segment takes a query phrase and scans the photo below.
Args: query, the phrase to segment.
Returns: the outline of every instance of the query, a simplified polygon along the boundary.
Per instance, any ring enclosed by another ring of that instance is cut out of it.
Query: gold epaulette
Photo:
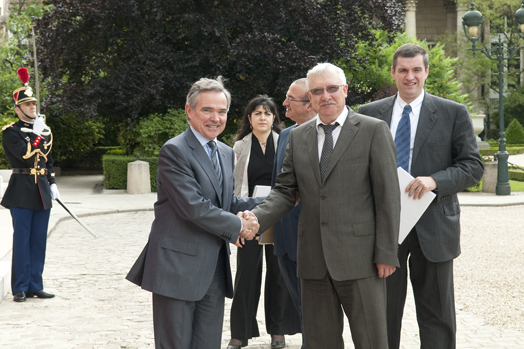
[[[9,124],[4,126],[2,129],[2,131],[6,130],[7,128],[11,127],[16,123],[14,122],[13,122]]]

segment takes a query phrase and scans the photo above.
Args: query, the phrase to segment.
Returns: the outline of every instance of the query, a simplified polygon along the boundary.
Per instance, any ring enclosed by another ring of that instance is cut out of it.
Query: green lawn
[[[510,181],[511,192],[524,192],[524,182],[510,180],[509,183]],[[471,187],[466,190],[469,192],[478,192],[482,191],[482,180],[481,180],[478,187],[476,186]]]

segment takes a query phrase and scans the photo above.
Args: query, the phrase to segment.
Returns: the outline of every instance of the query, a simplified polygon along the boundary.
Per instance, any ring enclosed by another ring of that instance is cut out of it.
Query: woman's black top
[[[273,139],[273,134],[271,133],[267,139],[265,155],[262,150],[261,146],[257,138],[253,133],[252,138],[252,143],[248,168],[248,177],[249,195],[251,198],[255,185],[263,185],[270,186],[271,184],[274,161],[275,149]]]

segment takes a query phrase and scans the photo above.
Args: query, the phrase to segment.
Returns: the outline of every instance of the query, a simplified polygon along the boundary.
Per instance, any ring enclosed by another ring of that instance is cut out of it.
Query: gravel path
[[[463,207],[461,208],[462,230],[461,240],[462,254],[455,262],[455,281],[456,301],[459,309],[461,306],[463,311],[474,313],[495,325],[518,330],[524,330],[524,274],[520,274],[524,261],[524,206],[494,207]]]

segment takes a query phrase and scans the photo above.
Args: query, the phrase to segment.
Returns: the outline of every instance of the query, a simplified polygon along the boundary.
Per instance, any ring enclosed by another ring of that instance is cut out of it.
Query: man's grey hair
[[[190,109],[195,109],[198,102],[200,93],[205,92],[213,91],[214,92],[222,92],[226,96],[227,102],[227,108],[229,112],[231,100],[231,95],[229,91],[224,87],[224,83],[226,79],[219,75],[216,79],[202,78],[193,84],[188,94],[186,99],[186,103],[192,108]]]
[[[307,79],[305,78],[301,78],[296,80],[290,85],[304,85],[307,91]],[[304,100],[309,100],[309,98],[306,91],[306,93],[300,98]],[[303,106],[304,105],[310,102],[309,101],[307,102],[302,102]]]
[[[311,78],[315,75],[325,75],[333,73],[338,77],[340,84],[346,84],[346,77],[342,69],[330,63],[320,63],[308,71],[307,75],[306,88],[308,91],[310,88],[310,82]]]

